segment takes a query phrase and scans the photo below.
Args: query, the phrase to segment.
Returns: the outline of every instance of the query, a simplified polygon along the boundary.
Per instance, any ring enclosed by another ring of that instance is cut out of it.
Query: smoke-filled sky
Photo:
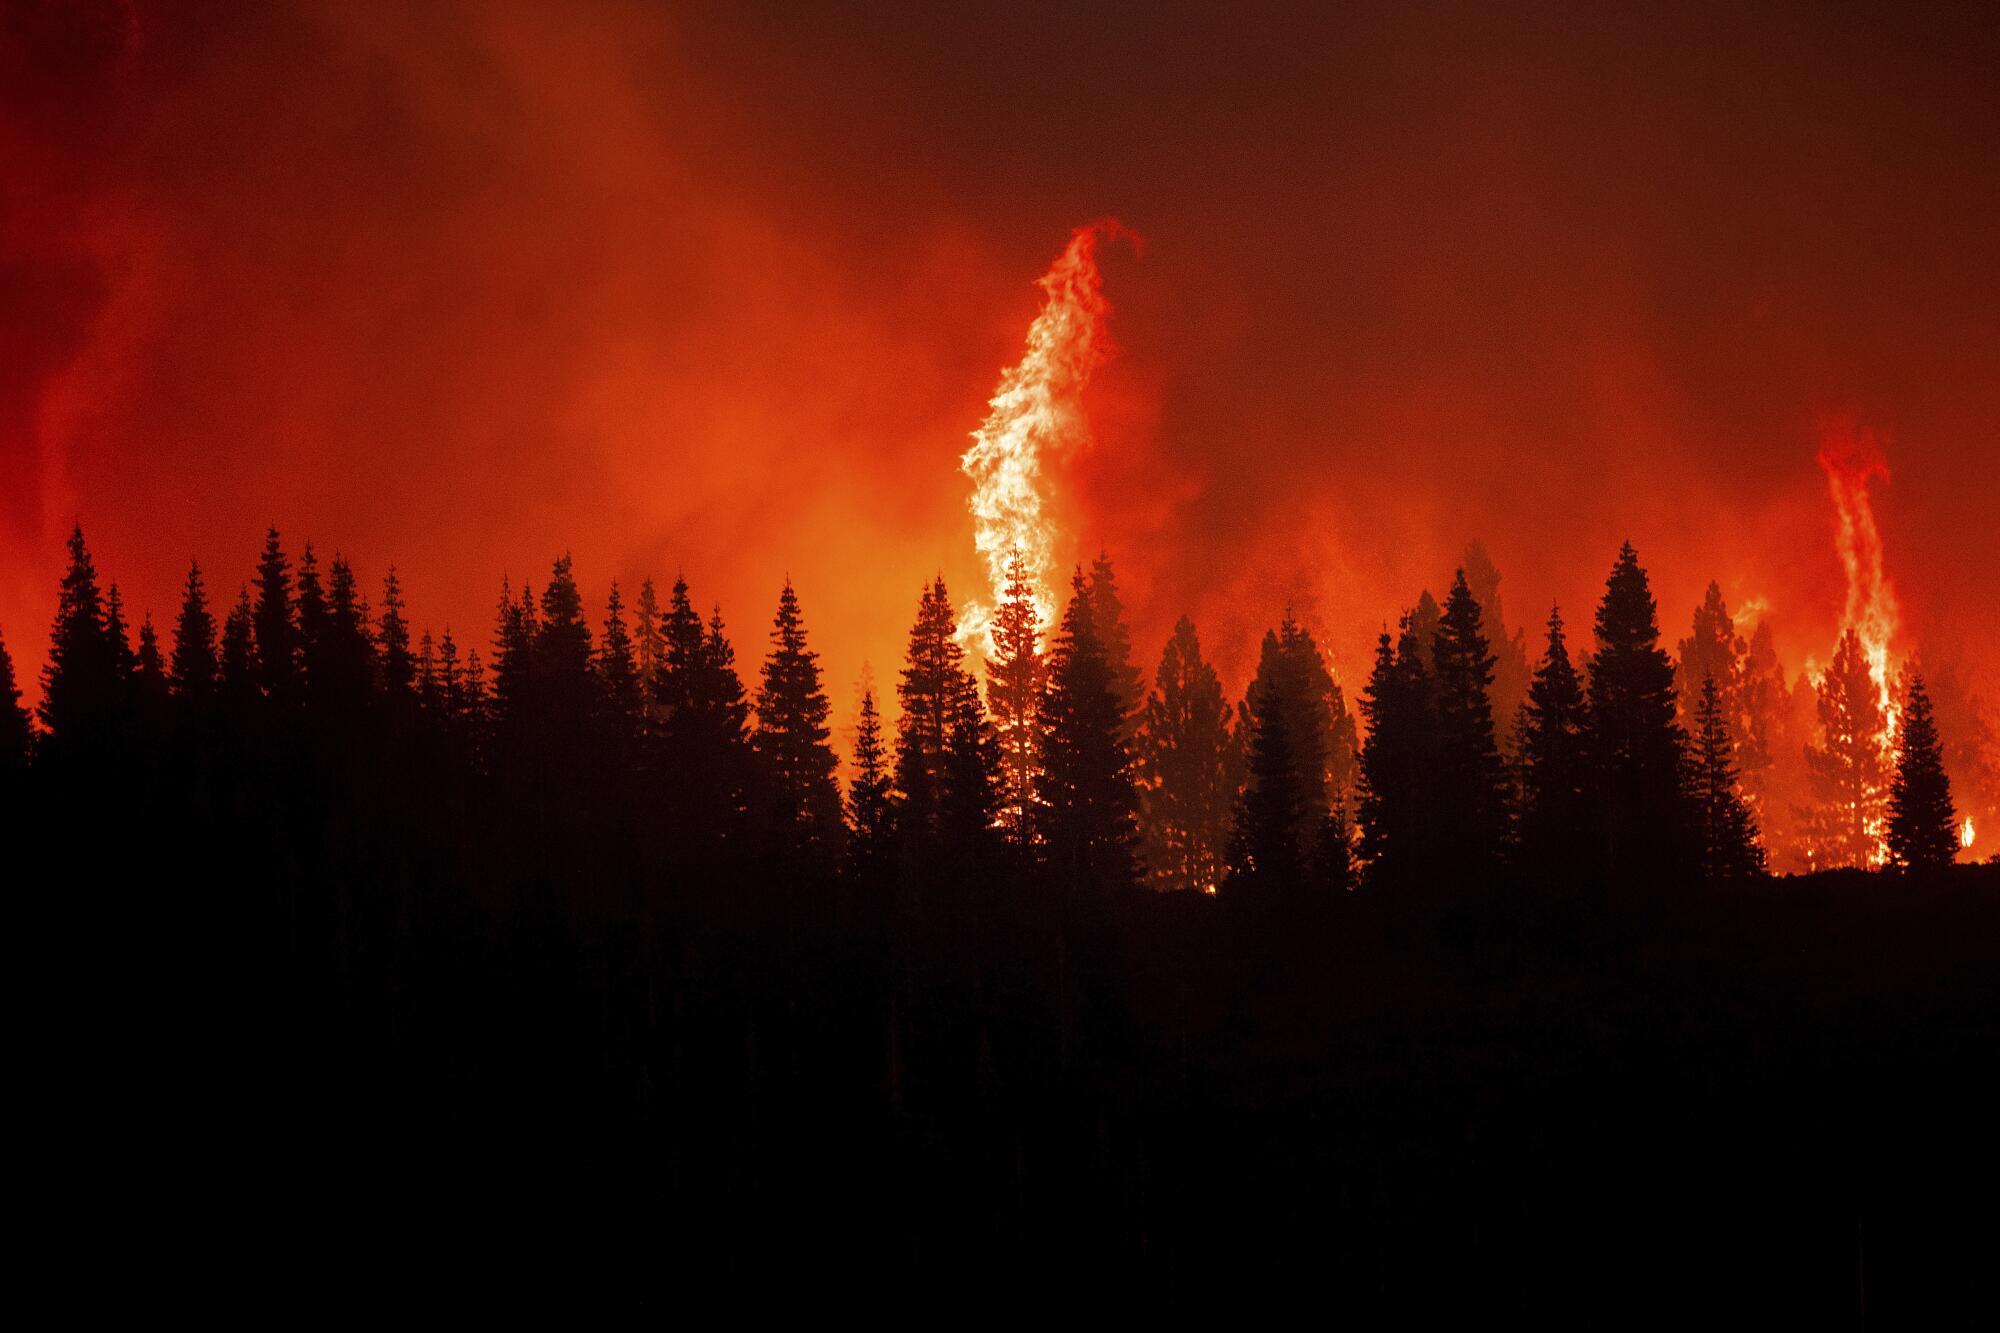
[[[1147,665],[1184,609],[1240,690],[1258,631],[1294,606],[1354,688],[1374,632],[1480,537],[1501,569],[1509,620],[1536,626],[1556,599],[1583,623],[1620,540],[1636,542],[1675,636],[1712,576],[1734,605],[1766,605],[1788,667],[1829,655],[1844,591],[1817,442],[1822,422],[1848,420],[1880,434],[1893,476],[1874,497],[1909,645],[2000,662],[2000,600],[1992,591],[2000,420],[2000,26],[1970,5],[1932,14],[1773,6],[1340,7],[959,5],[679,7],[636,3],[0,3],[0,628],[27,678],[39,667],[68,525],[82,520],[101,569],[164,625],[191,556],[225,602],[248,573],[265,525],[350,555],[369,585],[395,560],[417,620],[485,644],[502,574],[540,586],[552,555],[572,551],[587,595],[683,571],[703,604],[719,600],[748,666],[786,574],[796,580],[843,713],[865,660],[890,684],[922,579],[940,569],[962,596],[981,590],[958,458],[1039,304],[1034,282],[1080,222],[1116,215],[1147,242],[1103,256],[1118,356],[1088,391],[1098,441],[1051,476],[1075,551],[1117,560]]]

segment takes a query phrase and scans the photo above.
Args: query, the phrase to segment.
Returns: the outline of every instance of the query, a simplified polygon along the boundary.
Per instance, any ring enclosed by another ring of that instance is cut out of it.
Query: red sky
[[[536,582],[567,548],[594,602],[610,580],[686,574],[703,603],[720,599],[747,667],[789,572],[842,703],[866,660],[889,683],[922,579],[940,569],[962,597],[978,585],[958,456],[1037,307],[1036,278],[1079,222],[1114,214],[1147,236],[1145,255],[1106,254],[1118,358],[1091,390],[1099,441],[1054,479],[1080,551],[1108,546],[1127,585],[1147,666],[1183,609],[1240,688],[1257,632],[1293,604],[1357,683],[1374,630],[1480,537],[1501,567],[1510,620],[1537,624],[1556,598],[1583,621],[1620,539],[1638,544],[1675,636],[1712,576],[1733,602],[1766,601],[1788,666],[1831,648],[1842,590],[1815,438],[1822,419],[1851,417],[1882,434],[1894,479],[1875,498],[1911,644],[2000,663],[2000,601],[1990,589],[2000,432],[2000,27],[1974,13],[1722,7],[1616,17],[1605,8],[1343,6],[1338,14],[1157,5],[1134,17],[1056,6],[712,7],[700,17],[649,4],[106,3],[0,5],[0,630],[26,678],[39,668],[67,526],[81,518],[103,571],[164,623],[190,556],[224,599],[248,573],[265,525],[350,555],[370,584],[395,560],[417,619],[484,643],[502,575]]]

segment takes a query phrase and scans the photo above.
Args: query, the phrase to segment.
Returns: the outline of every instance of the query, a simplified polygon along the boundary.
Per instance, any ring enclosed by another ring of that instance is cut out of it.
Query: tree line
[[[1726,648],[1733,633],[1714,584],[1676,661],[1664,650],[1646,575],[1629,543],[1618,552],[1594,619],[1592,652],[1575,659],[1560,611],[1551,612],[1539,660],[1501,685],[1522,695],[1511,721],[1495,678],[1508,672],[1485,627],[1498,578],[1475,545],[1468,559],[1487,597],[1459,569],[1441,607],[1426,593],[1382,633],[1354,712],[1316,642],[1290,615],[1264,636],[1247,694],[1230,703],[1189,619],[1177,622],[1148,688],[1136,665],[1111,562],[1076,569],[1058,624],[1043,627],[1019,561],[997,615],[981,688],[942,577],[923,587],[899,677],[893,738],[871,686],[864,694],[845,792],[829,726],[830,705],[796,590],[784,584],[752,688],[746,690],[719,608],[703,617],[681,579],[662,604],[650,579],[629,608],[616,582],[593,625],[567,556],[556,561],[542,590],[503,588],[487,653],[411,627],[394,567],[371,607],[342,556],[322,567],[309,543],[295,564],[271,530],[250,581],[220,618],[197,564],[165,644],[148,614],[133,633],[116,584],[103,589],[80,528],[72,533],[34,727],[0,642],[0,769],[12,783],[150,766],[215,775],[254,756],[367,731],[391,737],[437,770],[528,788],[588,822],[625,803],[585,797],[598,791],[645,792],[672,868],[705,874],[742,852],[782,880],[884,884],[1035,869],[1071,891],[1105,893],[1141,884],[1265,904],[1365,887],[1414,892],[1502,875],[1628,883],[1723,880],[1765,873],[1757,793],[1738,764],[1746,741],[1758,768],[1769,764],[1752,673]],[[1804,753],[1821,798],[1807,819],[1833,863],[1860,864],[1879,837],[1896,867],[1946,865],[1957,852],[1957,826],[1935,718],[1921,671],[1903,683],[1899,746],[1885,757],[1876,688],[1850,629],[1817,691],[1824,740]],[[1518,660],[1519,633],[1499,646]]]

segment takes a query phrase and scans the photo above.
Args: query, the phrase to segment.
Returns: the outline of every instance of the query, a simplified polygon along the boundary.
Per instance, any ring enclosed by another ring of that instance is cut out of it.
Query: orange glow
[[[1022,359],[1004,373],[984,419],[960,465],[973,484],[974,545],[985,565],[992,591],[992,604],[970,599],[961,614],[960,637],[982,654],[990,653],[992,608],[1006,595],[1009,561],[1018,553],[1032,588],[1039,624],[1054,624],[1057,610],[1051,579],[1058,535],[1046,503],[1044,460],[1074,452],[1089,443],[1090,428],[1081,397],[1094,372],[1113,351],[1105,330],[1109,310],[1094,252],[1100,239],[1132,235],[1115,220],[1107,219],[1076,228],[1067,247],[1037,284],[1045,294],[1043,306],[1030,326]]]

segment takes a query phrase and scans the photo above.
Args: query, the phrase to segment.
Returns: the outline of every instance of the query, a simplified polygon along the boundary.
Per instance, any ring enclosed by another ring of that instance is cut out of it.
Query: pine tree
[[[1079,567],[1073,578],[1071,599],[1060,623],[1049,661],[1049,679],[1042,709],[1044,726],[1036,792],[1035,819],[1044,854],[1060,879],[1072,889],[1108,892],[1130,886],[1135,878],[1136,804],[1131,758],[1123,740],[1126,712],[1104,644],[1098,638],[1094,591]]]
[[[670,722],[674,713],[688,706],[699,691],[704,653],[704,634],[700,615],[693,610],[689,588],[684,578],[677,578],[671,592],[669,610],[661,625],[663,654],[656,673],[655,690],[664,720]]]
[[[827,870],[836,863],[844,831],[837,775],[838,760],[828,743],[830,704],[822,686],[817,654],[808,647],[799,601],[789,578],[782,589],[771,633],[771,649],[764,663],[756,703],[755,747],[764,762],[776,830],[790,862]]]
[[[1521,755],[1523,804],[1520,837],[1521,857],[1527,866],[1542,873],[1565,877],[1575,874],[1593,860],[1584,830],[1591,811],[1590,774],[1587,756],[1587,711],[1583,686],[1569,656],[1561,615],[1558,607],[1550,612],[1546,648],[1531,682],[1523,716]]]
[[[1699,831],[1701,875],[1708,880],[1739,879],[1763,873],[1765,859],[1751,813],[1740,795],[1729,728],[1723,708],[1721,690],[1712,674],[1704,676],[1695,716],[1694,799]]]
[[[203,707],[213,696],[218,670],[215,622],[208,606],[204,584],[198,564],[191,563],[184,589],[182,605],[176,621],[168,676],[173,693],[193,707]]]
[[[608,597],[603,638],[598,653],[597,667],[603,693],[622,730],[636,729],[643,710],[642,674],[635,659],[633,641],[624,621],[622,600],[618,583],[613,580]]]
[[[1821,744],[1806,747],[1805,758],[1813,805],[1803,814],[1816,868],[1871,866],[1880,863],[1884,854],[1882,837],[1886,823],[1889,777],[1884,749],[1888,720],[1865,652],[1854,629],[1844,631],[1831,662],[1819,683],[1816,702]]]
[[[4,643],[0,638],[0,794],[4,794],[26,772],[33,738],[29,715],[23,706],[13,663]]]
[[[1129,743],[1137,725],[1139,710],[1143,707],[1145,689],[1142,675],[1133,661],[1132,645],[1112,565],[1107,553],[1101,551],[1091,567],[1090,584],[1090,602],[1094,632],[1110,670],[1113,689],[1121,708],[1121,739]]]
[[[661,619],[654,585],[650,577],[643,581],[637,602],[634,632],[634,654],[644,720],[648,727],[658,724],[657,680],[664,663],[665,643],[661,628]]]
[[[117,584],[113,582],[108,587],[105,600],[105,619],[106,633],[110,641],[115,676],[119,684],[119,703],[121,707],[129,702],[129,684],[138,667],[138,661],[133,649],[122,598]]]
[[[876,873],[885,861],[893,832],[892,792],[887,747],[873,686],[863,687],[853,753],[855,774],[848,791],[847,808],[849,825],[848,862],[851,871],[864,877]]]
[[[248,585],[239,588],[239,597],[225,620],[220,642],[218,681],[218,694],[230,726],[239,732],[246,724],[249,713],[259,699],[258,666],[254,636],[254,612]]]
[[[258,685],[266,698],[282,708],[296,702],[299,681],[298,636],[290,562],[283,550],[277,528],[268,529],[266,543],[256,569],[256,598],[253,619]]]
[[[1226,702],[1216,671],[1203,659],[1194,623],[1183,615],[1166,646],[1135,739],[1136,772],[1141,813],[1142,859],[1149,884],[1158,889],[1215,892],[1225,874],[1236,793],[1231,774],[1231,706]]]
[[[1374,665],[1361,705],[1369,730],[1361,752],[1359,813],[1362,850],[1370,882],[1380,886],[1425,886],[1437,877],[1442,856],[1439,806],[1434,783],[1439,766],[1437,681],[1430,667],[1432,652],[1425,647],[1423,602],[1417,610],[1405,615],[1393,644],[1386,630],[1379,637]]]
[[[987,700],[1000,752],[1001,818],[1009,837],[1020,846],[1029,842],[1044,729],[1040,713],[1049,670],[1041,649],[1039,616],[1024,560],[1017,551],[1009,560],[1007,588],[993,623],[994,652],[987,664]]]
[[[963,653],[956,636],[956,620],[941,576],[924,588],[898,685],[901,714],[897,727],[895,778],[899,822],[906,831],[937,832],[946,784],[946,755],[952,727],[964,694],[977,689],[962,665]]]
[[[1239,713],[1243,763],[1242,791],[1231,843],[1234,872],[1281,896],[1293,888],[1346,880],[1347,857],[1324,865],[1330,845],[1327,825],[1354,780],[1353,719],[1316,643],[1288,611],[1277,630],[1266,634],[1258,668]]]
[[[406,701],[413,696],[417,668],[411,652],[411,639],[404,601],[396,568],[391,564],[384,579],[383,603],[377,622],[375,638],[379,651],[379,669],[383,688],[392,700]]]
[[[1437,767],[1434,784],[1437,817],[1445,836],[1441,842],[1447,873],[1461,878],[1489,873],[1499,865],[1508,834],[1507,778],[1497,745],[1490,699],[1494,662],[1482,630],[1481,609],[1460,569],[1450,590],[1433,649],[1437,687]]]
[[[1904,694],[1896,766],[1888,803],[1887,844],[1890,863],[1903,869],[1933,869],[1950,865],[1958,851],[1957,819],[1930,696],[1920,671],[1912,674]]]
[[[1705,677],[1713,675],[1724,722],[1734,737],[1742,731],[1742,696],[1748,646],[1738,633],[1717,582],[1710,581],[1702,604],[1694,610],[1690,636],[1679,641],[1676,674],[1678,722],[1690,736],[1695,733]]]
[[[469,744],[477,757],[484,759],[492,722],[492,702],[484,666],[477,649],[466,652],[462,681],[462,717]]]
[[[70,561],[62,580],[48,659],[43,671],[43,696],[37,708],[51,754],[76,755],[80,762],[113,744],[123,717],[123,683],[119,676],[120,658],[96,581],[96,573],[79,525],[74,527],[68,542]]]
[[[432,718],[440,717],[442,706],[442,693],[438,671],[436,642],[427,627],[421,634],[415,661],[415,693],[420,710]]]
[[[1230,855],[1232,893],[1240,886],[1266,898],[1286,894],[1305,879],[1306,858],[1302,840],[1318,796],[1313,779],[1320,766],[1309,735],[1303,734],[1293,695],[1290,666],[1278,632],[1268,630],[1261,644],[1258,670],[1246,695],[1242,716],[1249,729],[1246,747],[1246,779],[1235,818]]]
[[[753,753],[747,728],[749,710],[718,608],[705,626],[692,606],[688,585],[677,579],[665,623],[666,655],[655,685],[663,719],[658,732],[659,770],[664,775],[672,817],[680,821],[678,853],[702,864],[718,844],[743,836],[743,820],[753,804]]]
[[[1593,785],[1601,818],[1598,825],[1603,866],[1623,879],[1669,882],[1695,870],[1698,859],[1687,792],[1686,739],[1675,720],[1677,702],[1672,661],[1660,647],[1655,601],[1629,541],[1620,550],[1595,618],[1596,646],[1589,669],[1589,751]]]
[[[466,727],[467,705],[465,671],[455,639],[450,627],[446,625],[438,642],[437,657],[437,689],[440,714],[448,734],[462,735]]]
[[[580,590],[575,580],[571,558],[566,554],[555,560],[541,597],[532,658],[536,692],[537,728],[546,747],[552,745],[569,752],[577,744],[588,745],[589,734],[600,717],[598,680],[594,667],[594,649]]]
[[[532,694],[533,623],[531,594],[525,587],[519,600],[515,598],[505,578],[497,611],[492,650],[492,704],[499,727],[510,734],[525,725]]]
[[[316,666],[308,666],[308,682],[315,705],[328,711],[340,723],[349,722],[362,711],[371,693],[374,670],[374,651],[369,622],[369,609],[361,598],[352,568],[338,552],[329,566],[327,619],[316,652]]]
[[[980,702],[978,684],[964,667],[955,615],[941,576],[924,588],[898,685],[901,710],[896,741],[894,784],[898,833],[922,851],[946,853],[948,859],[962,861],[979,851],[998,813],[997,744]]]
[[[296,598],[299,655],[307,689],[316,692],[321,685],[314,677],[325,672],[325,655],[330,626],[330,611],[325,590],[320,579],[316,554],[312,543],[306,542],[299,561]]]
[[[137,715],[146,735],[156,740],[164,736],[168,723],[171,700],[167,667],[150,613],[142,617],[133,676],[134,699]]]

